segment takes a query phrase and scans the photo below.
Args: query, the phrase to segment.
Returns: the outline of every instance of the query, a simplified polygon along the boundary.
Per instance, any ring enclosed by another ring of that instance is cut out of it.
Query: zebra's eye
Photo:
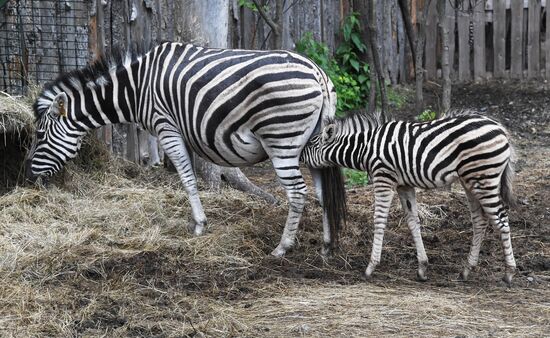
[[[45,135],[45,130],[37,130],[36,133],[37,139],[43,139]]]

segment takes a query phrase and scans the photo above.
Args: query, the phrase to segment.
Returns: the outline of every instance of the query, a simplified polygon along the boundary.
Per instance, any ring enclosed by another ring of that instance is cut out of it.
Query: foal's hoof
[[[459,275],[459,280],[466,282],[468,279],[468,278],[470,271],[468,268],[465,268]]]
[[[503,276],[502,281],[503,281],[508,285],[506,286],[511,287],[513,277],[515,274],[515,268],[513,269],[506,269],[505,275]]]
[[[321,249],[321,255],[324,257],[331,257],[332,255],[332,246],[330,244],[324,243]]]
[[[429,279],[428,278],[426,275],[425,271],[421,270],[418,270],[416,276],[416,280],[420,282],[425,282]]]

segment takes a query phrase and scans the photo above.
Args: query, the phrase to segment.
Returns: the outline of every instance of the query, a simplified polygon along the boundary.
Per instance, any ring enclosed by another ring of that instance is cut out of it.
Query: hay
[[[452,273],[456,257],[446,257],[446,241],[457,241],[458,231],[442,235],[440,252],[428,251],[434,264],[429,274],[436,284],[418,284],[412,281],[416,264],[406,225],[397,225],[403,215],[397,206],[393,207],[382,262],[374,284],[364,284],[359,275],[365,266],[371,239],[372,191],[366,187],[350,196],[351,223],[342,237],[342,249],[334,258],[326,260],[319,255],[321,212],[310,198],[299,237],[298,247],[283,260],[268,258],[268,253],[278,241],[287,212],[287,205],[272,206],[243,193],[228,189],[218,192],[200,191],[209,223],[207,235],[193,238],[185,229],[190,212],[187,197],[176,175],[160,170],[146,170],[129,163],[110,159],[101,171],[69,165],[61,183],[46,189],[19,187],[0,198],[0,336],[174,336],[204,334],[211,336],[328,336],[339,335],[362,336],[366,333],[409,335],[500,335],[543,334],[548,324],[548,305],[539,301],[548,298],[548,289],[521,289],[511,292],[503,288],[491,288],[497,278],[491,271],[479,277],[490,292],[479,293],[479,287],[457,284]],[[442,274],[437,273],[438,256],[448,260]],[[452,192],[436,192],[443,200],[454,196]],[[437,287],[440,282],[450,283],[450,287]]]
[[[416,268],[416,254],[397,199],[392,205],[381,262],[373,282],[368,284],[361,280],[361,274],[366,266],[372,242],[373,196],[372,187],[356,189],[349,194],[349,223],[341,237],[341,250],[332,258],[321,258],[321,211],[316,205],[311,191],[295,249],[282,260],[267,256],[279,240],[288,209],[286,202],[276,207],[235,190],[208,191],[201,187],[200,194],[209,222],[205,236],[193,237],[186,230],[191,208],[178,176],[159,169],[146,170],[128,162],[114,159],[91,137],[83,147],[80,158],[70,163],[48,189],[16,186],[0,197],[0,337],[77,336],[155,336],[160,337],[201,336],[366,336],[398,335],[447,336],[544,336],[550,328],[549,273],[544,269],[550,250],[544,236],[545,227],[528,224],[529,209],[512,212],[514,247],[520,270],[512,289],[498,286],[503,267],[499,240],[489,232],[483,247],[480,268],[467,284],[457,282],[456,277],[467,254],[472,232],[465,197],[461,190],[418,192],[424,239],[430,261],[428,283],[421,284],[413,281]],[[545,166],[522,171],[518,186],[532,203],[549,200],[548,191],[540,189],[540,182],[550,178],[547,152],[532,160]],[[284,191],[279,188],[274,192],[285,202]]]
[[[10,189],[24,181],[24,159],[29,141],[34,128],[34,119],[29,98],[23,97],[14,97],[0,91],[0,194]]]
[[[32,128],[33,125],[34,117],[31,107],[30,99],[26,97],[15,97],[0,91],[0,134],[11,134],[9,133],[19,134],[26,129]]]

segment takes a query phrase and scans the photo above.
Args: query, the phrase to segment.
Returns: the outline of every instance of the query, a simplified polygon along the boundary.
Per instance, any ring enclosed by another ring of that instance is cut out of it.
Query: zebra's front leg
[[[365,273],[366,278],[370,279],[374,270],[379,263],[381,258],[381,254],[383,243],[384,232],[387,222],[388,214],[394,194],[393,187],[385,184],[380,184],[374,183],[375,201],[374,224],[374,235],[370,260]]]
[[[286,159],[282,160],[275,157],[272,161],[278,177],[282,185],[286,190],[289,206],[289,210],[282,236],[279,245],[273,250],[271,254],[276,257],[281,257],[294,245],[296,235],[306,199],[307,193],[307,189],[302,175],[299,168],[298,158],[292,159]]]
[[[417,280],[422,281],[426,281],[427,277],[426,273],[428,264],[428,258],[426,254],[422,239],[418,214],[415,192],[414,187],[400,186],[397,189],[402,207],[405,213],[408,226],[412,236],[416,248],[418,263]]]
[[[193,170],[189,154],[182,138],[180,134],[176,131],[170,132],[166,131],[158,132],[160,144],[163,148],[165,153],[173,163],[182,181],[184,188],[187,192],[191,208],[192,219],[188,227],[196,236],[201,235],[204,231],[207,222],[203,207],[199,197],[196,177]]]
[[[322,221],[323,225],[323,245],[320,253],[324,256],[330,256],[332,248],[330,226],[329,222],[326,208],[324,207],[322,182],[321,171],[318,169],[310,168],[310,170],[315,187],[315,192],[318,199],[320,205],[323,210],[323,217]]]

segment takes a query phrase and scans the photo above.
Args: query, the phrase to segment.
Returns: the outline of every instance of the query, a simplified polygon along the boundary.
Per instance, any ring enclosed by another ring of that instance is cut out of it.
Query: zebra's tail
[[[330,225],[331,249],[336,248],[338,245],[340,231],[346,223],[347,215],[346,194],[343,175],[339,167],[326,167],[324,168],[320,168],[321,174],[322,191],[323,199],[323,207]]]
[[[513,208],[517,206],[516,200],[513,191],[513,184],[514,172],[513,165],[511,161],[509,161],[506,166],[503,174],[501,178],[501,183],[500,194],[503,201],[511,208]]]

